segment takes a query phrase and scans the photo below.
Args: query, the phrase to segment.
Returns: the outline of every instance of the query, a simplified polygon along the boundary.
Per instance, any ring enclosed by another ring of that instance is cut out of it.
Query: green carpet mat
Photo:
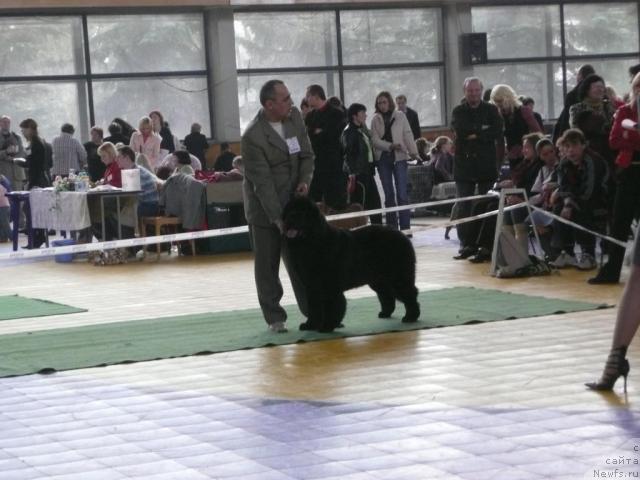
[[[44,300],[23,297],[16,295],[0,296],[0,321],[12,319],[45,316],[85,312],[86,310]]]
[[[420,292],[421,320],[414,324],[402,324],[400,320],[405,308],[399,304],[393,318],[382,320],[377,318],[379,305],[376,297],[349,300],[343,328],[331,334],[297,331],[302,317],[295,306],[288,306],[290,332],[283,334],[269,332],[258,309],[188,315],[5,335],[0,336],[0,376],[20,375],[38,372],[43,373],[80,368],[227,351],[326,339],[430,328],[589,310],[604,307],[592,303],[568,301],[473,288],[450,288]]]

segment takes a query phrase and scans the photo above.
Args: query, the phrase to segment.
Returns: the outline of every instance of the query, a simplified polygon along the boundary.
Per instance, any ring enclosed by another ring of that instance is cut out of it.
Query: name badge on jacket
[[[286,138],[285,140],[288,147],[289,154],[295,154],[300,152],[301,150],[297,137],[292,137],[290,138]]]

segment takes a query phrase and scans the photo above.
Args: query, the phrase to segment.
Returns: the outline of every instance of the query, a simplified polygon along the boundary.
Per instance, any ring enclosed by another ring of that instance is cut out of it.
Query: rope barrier
[[[248,225],[234,227],[154,236],[125,239],[103,242],[96,242],[73,245],[26,250],[21,250],[4,253],[0,253],[0,261],[33,258],[40,258],[65,254],[84,253],[109,249],[151,245],[167,242],[175,242],[205,238],[211,238],[248,232]],[[420,208],[432,207],[467,201],[472,201],[490,198],[499,198],[494,194],[486,194],[459,198],[454,198],[393,207],[336,214],[327,216],[327,220],[337,220],[354,218],[376,214],[383,214]],[[559,221],[625,248],[627,243],[601,233],[590,230],[571,221],[540,208],[530,205],[531,209],[541,212]],[[411,231],[422,231],[437,228],[453,227],[461,224],[479,220],[498,214],[498,209],[472,216],[417,228],[413,227]],[[508,211],[525,206],[524,202],[503,208],[503,211]]]

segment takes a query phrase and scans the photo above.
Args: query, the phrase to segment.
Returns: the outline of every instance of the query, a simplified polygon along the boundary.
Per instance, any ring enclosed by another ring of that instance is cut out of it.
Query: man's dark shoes
[[[471,263],[482,263],[487,262],[491,260],[491,253],[487,252],[489,251],[481,247],[476,254],[468,259]]]
[[[477,250],[477,248],[473,247],[464,247],[459,251],[458,255],[454,256],[453,258],[457,260],[467,259],[472,256],[476,254]]]
[[[596,276],[588,279],[587,282],[592,285],[605,284],[615,284],[619,283],[619,275],[615,275],[603,268],[598,272]]]

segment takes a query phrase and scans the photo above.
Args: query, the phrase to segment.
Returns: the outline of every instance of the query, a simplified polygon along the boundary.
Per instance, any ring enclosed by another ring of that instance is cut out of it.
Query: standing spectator
[[[533,113],[533,115],[540,128],[540,132],[544,132],[544,123],[542,117],[539,113],[535,111],[535,102],[533,98],[529,96],[520,96],[519,98],[522,106],[529,107]]]
[[[87,158],[87,153],[82,144],[77,139],[73,138],[75,130],[71,124],[66,123],[61,126],[61,134],[53,139],[52,143],[53,165],[51,174],[54,179],[57,176],[67,177],[72,171],[77,172],[86,168]]]
[[[571,106],[569,110],[569,123],[571,128],[577,128],[581,130],[587,139],[590,149],[594,150],[612,166],[615,154],[609,147],[609,134],[612,125],[615,108],[606,95],[605,84],[603,78],[595,74],[590,74],[582,81],[578,90],[578,102]]]
[[[27,149],[26,163],[24,166],[27,170],[27,189],[31,189],[39,187],[44,188],[49,186],[48,176],[46,172],[46,151],[44,142],[40,137],[38,133],[38,126],[36,121],[28,117],[20,123],[22,134],[28,142]],[[39,248],[45,241],[45,233],[43,229],[34,229],[34,235],[33,248]]]
[[[135,131],[135,128],[125,120],[119,117],[117,117],[112,120],[112,123],[117,123],[120,127],[120,132],[124,139],[121,143],[126,145],[130,143],[131,137]],[[121,142],[119,141],[113,144],[114,144]]]
[[[314,174],[310,188],[310,196],[317,202],[323,201],[327,206],[335,210],[341,210],[346,207],[347,199],[346,192],[347,180],[343,167],[340,138],[345,126],[344,113],[327,102],[324,90],[320,85],[312,85],[307,88],[306,99],[312,109],[305,118],[308,134],[315,156],[315,163]]]
[[[300,110],[303,120],[305,119],[307,115],[311,110],[307,101],[306,98],[303,98],[300,105]]]
[[[286,245],[282,240],[283,229],[282,210],[292,194],[307,195],[313,171],[313,154],[301,115],[297,109],[292,109],[293,102],[285,84],[279,80],[270,80],[263,85],[260,92],[261,109],[247,127],[242,138],[242,150],[245,177],[243,183],[244,204],[255,256],[255,279],[260,307],[270,330],[279,333],[286,332],[285,323],[288,316],[280,304],[283,293],[282,285],[279,278],[279,268],[281,254],[290,277],[300,310],[306,317],[307,311],[306,294],[297,274],[290,265]]]
[[[421,137],[421,131],[420,124],[417,112],[407,106],[407,99],[405,95],[401,94],[396,97],[396,104],[397,108],[405,114],[409,123],[414,139],[415,140]]]
[[[407,159],[419,157],[410,126],[404,113],[396,109],[392,96],[389,92],[383,91],[376,96],[376,113],[373,118],[371,126],[375,157],[378,164],[378,169],[384,192],[386,207],[404,206],[408,204],[408,193],[407,189],[408,175]],[[386,214],[386,224],[391,228],[398,230],[398,216],[400,230],[405,231],[410,237],[410,211],[405,209],[397,213],[391,212]]]
[[[0,175],[0,243],[5,243],[9,242],[12,235],[12,233],[9,221],[9,205],[10,207],[9,201],[5,194],[11,192],[11,185],[7,177],[1,174]]]
[[[348,109],[349,122],[342,134],[341,141],[345,168],[350,178],[349,184],[355,185],[352,197],[361,199],[365,210],[380,209],[381,203],[375,179],[375,166],[371,136],[366,126],[366,106],[354,102]],[[382,214],[375,214],[370,216],[371,224],[382,224]]]
[[[631,224],[636,213],[640,207],[640,133],[638,129],[638,100],[640,96],[640,73],[632,80],[629,102],[619,109],[616,113],[613,126],[611,130],[609,140],[611,148],[618,151],[615,163],[615,180],[617,185],[613,207],[613,216],[611,234],[614,238],[624,241],[628,239]],[[615,244],[609,244],[609,256],[607,261],[601,268],[596,276],[587,281],[592,284],[619,283],[624,257],[625,249]]]
[[[340,110],[345,118],[346,120],[347,111],[346,113],[346,108],[339,97],[335,96],[334,96],[327,98],[327,103],[339,110]]]
[[[115,122],[113,122],[109,125],[108,130],[110,135],[102,140],[105,142],[109,142],[115,145],[119,143],[126,145],[130,143],[130,137],[125,137],[122,132],[122,128],[120,124]]]
[[[149,118],[151,119],[153,127],[153,132],[162,138],[160,148],[167,151],[167,153],[171,153],[175,151],[176,147],[175,146],[174,137],[170,129],[161,112],[155,110],[149,113]]]
[[[205,164],[205,153],[209,146],[206,136],[201,133],[202,126],[198,123],[193,123],[191,126],[191,133],[186,136],[183,142],[188,152],[196,157],[200,160],[201,164]]]
[[[214,170],[220,172],[229,172],[232,168],[232,162],[236,155],[235,153],[230,150],[230,145],[226,142],[222,142],[220,145],[221,153],[216,159],[214,165]]]
[[[554,127],[552,138],[553,143],[556,144],[558,140],[566,130],[570,128],[569,119],[569,111],[572,106],[580,101],[578,93],[581,82],[589,75],[596,73],[594,67],[586,63],[579,68],[576,77],[576,86],[570,91],[566,95],[564,103],[564,107]]]
[[[152,131],[152,120],[146,116],[140,119],[137,132],[136,130],[131,137],[130,144],[129,146],[137,153],[143,153],[147,158],[154,171],[159,165],[161,159],[160,155],[161,143],[162,140],[160,136]]]
[[[521,104],[514,90],[509,85],[497,85],[492,89],[491,98],[491,102],[498,107],[500,113],[503,119],[504,141],[498,140],[498,159],[501,163],[505,155],[503,155],[506,140],[506,159],[508,160],[510,168],[515,168],[523,159],[523,137],[529,133],[542,132],[542,125],[539,125],[533,114],[533,110],[529,107]]]
[[[483,86],[481,80],[475,77],[466,78],[463,86],[465,98],[462,103],[454,108],[452,115],[452,127],[455,133],[454,178],[458,198],[472,196],[476,192],[481,195],[486,194],[498,177],[498,164],[496,152],[496,142],[503,141],[503,120],[496,106],[482,100]],[[455,259],[467,259],[476,253],[471,236],[468,224],[459,224],[457,230],[461,248]],[[472,208],[471,201],[460,202],[455,206],[457,218],[465,218],[469,216]]]
[[[103,130],[99,127],[95,126],[90,129],[91,140],[85,143],[84,147],[87,153],[87,158],[88,172],[91,182],[96,182],[102,177],[106,168],[97,151],[100,146],[103,142]]]
[[[23,158],[26,156],[20,136],[11,131],[11,118],[3,115],[0,119],[0,175],[5,175],[14,189],[21,190],[25,179],[24,169],[15,164],[13,158]]]

